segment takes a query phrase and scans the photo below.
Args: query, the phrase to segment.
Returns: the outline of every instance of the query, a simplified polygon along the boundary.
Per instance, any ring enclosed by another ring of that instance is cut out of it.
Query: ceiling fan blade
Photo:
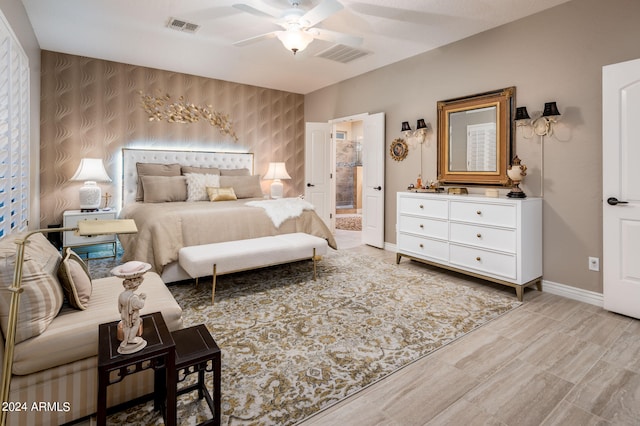
[[[320,28],[312,28],[307,31],[315,38],[339,44],[342,44],[354,47],[360,46],[364,40],[361,37]]]
[[[232,6],[237,9],[260,17],[279,18],[283,12],[276,8],[271,7],[266,4],[258,2],[251,2],[249,3],[241,3],[233,4]]]
[[[273,32],[267,33],[242,40],[233,43],[234,46],[241,47],[258,42],[264,40],[272,38],[275,38],[280,31],[275,31]]]
[[[324,1],[306,13],[300,18],[300,22],[303,23],[303,27],[311,27],[322,21],[342,9],[343,9],[343,5],[336,0],[324,0]]]

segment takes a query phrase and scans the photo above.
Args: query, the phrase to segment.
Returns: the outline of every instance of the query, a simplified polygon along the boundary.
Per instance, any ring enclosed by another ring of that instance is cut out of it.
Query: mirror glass
[[[443,183],[483,184],[488,185],[504,185],[508,183],[506,172],[509,161],[513,124],[512,119],[515,102],[515,86],[481,94],[438,102],[438,180]]]

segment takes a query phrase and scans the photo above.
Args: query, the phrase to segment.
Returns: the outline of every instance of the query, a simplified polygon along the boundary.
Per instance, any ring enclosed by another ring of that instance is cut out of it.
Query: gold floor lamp
[[[37,233],[43,233],[73,231],[78,235],[85,236],[138,233],[135,222],[131,219],[114,220],[88,220],[78,222],[77,227],[48,228],[28,232],[24,237],[15,241],[17,245],[13,282],[8,290],[12,292],[9,313],[2,371],[2,378],[0,390],[0,404],[8,402],[10,390],[17,323],[19,311],[19,302],[22,291],[22,273],[25,249],[26,243],[31,236]],[[5,426],[7,418],[7,412],[0,409],[0,425]]]

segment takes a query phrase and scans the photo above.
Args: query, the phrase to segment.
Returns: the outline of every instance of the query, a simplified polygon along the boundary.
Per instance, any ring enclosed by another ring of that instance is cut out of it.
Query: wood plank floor
[[[303,426],[338,425],[635,425],[640,425],[640,321],[608,312],[600,308],[547,293],[526,289],[524,305],[516,309],[334,406],[305,421]],[[516,297],[513,289],[450,273],[452,277],[464,285],[481,286]],[[381,261],[395,263],[395,253],[352,244],[348,250],[379,257]],[[400,267],[424,269],[430,267],[403,259]]]

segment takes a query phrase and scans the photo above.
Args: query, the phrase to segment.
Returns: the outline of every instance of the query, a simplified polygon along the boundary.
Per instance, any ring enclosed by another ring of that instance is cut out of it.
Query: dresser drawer
[[[434,218],[447,219],[448,217],[448,204],[447,200],[439,200],[408,197],[400,197],[400,204],[399,208],[401,214],[409,214],[425,216]]]
[[[469,222],[488,225],[494,225],[506,227],[511,227],[515,228],[517,224],[517,209],[515,205],[501,204],[490,204],[452,201],[450,207],[450,220],[457,221]]]
[[[512,253],[516,252],[516,229],[493,228],[470,224],[456,223],[451,223],[450,241],[465,244]]]
[[[448,222],[440,220],[431,219],[422,217],[408,216],[402,216],[401,214],[398,227],[400,232],[410,233],[446,240],[448,239]]]
[[[77,235],[72,231],[65,231],[63,234],[63,246],[68,247],[106,243],[111,243],[115,242],[115,234],[92,236],[81,236]],[[63,227],[76,227],[79,221],[86,220],[111,220],[115,219],[115,212],[93,212],[86,214],[65,214],[63,217]]]
[[[515,255],[504,254],[483,250],[479,248],[450,244],[450,263],[464,268],[503,277],[514,281],[517,277],[517,264]]]
[[[446,262],[448,259],[449,251],[448,242],[444,241],[435,240],[399,233],[397,242],[399,250],[406,253],[421,257],[434,259]]]

